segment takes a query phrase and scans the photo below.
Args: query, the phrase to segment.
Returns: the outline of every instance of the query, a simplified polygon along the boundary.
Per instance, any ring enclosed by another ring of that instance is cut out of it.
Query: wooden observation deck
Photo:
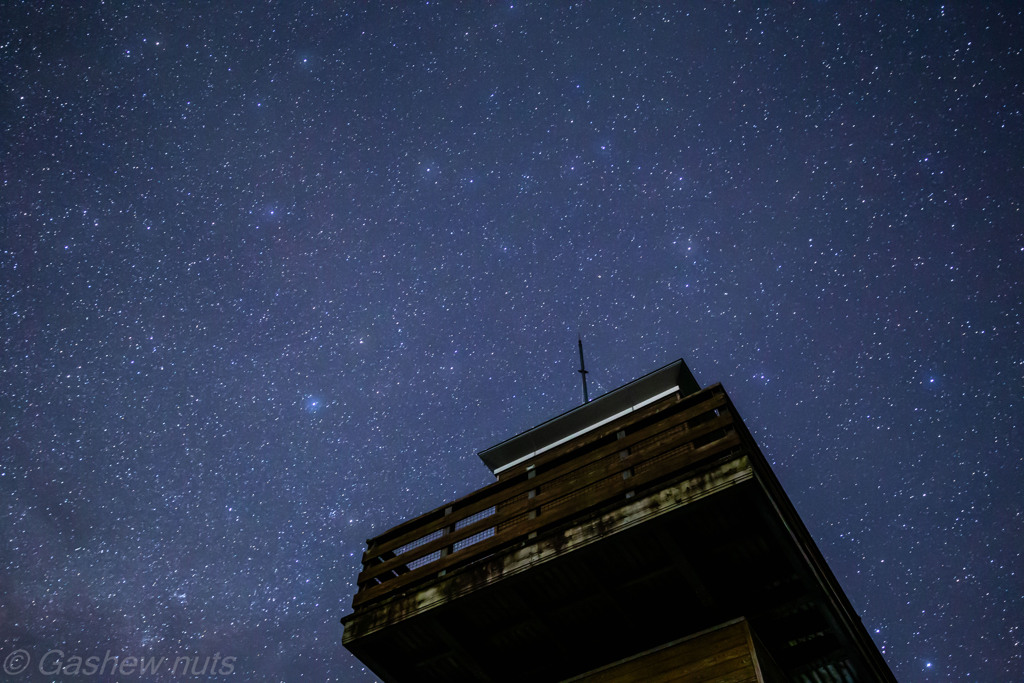
[[[343,618],[343,644],[385,681],[638,681],[713,680],[756,681],[895,681],[720,384],[701,390],[681,360],[481,453],[498,481],[397,526],[368,541],[351,614]]]

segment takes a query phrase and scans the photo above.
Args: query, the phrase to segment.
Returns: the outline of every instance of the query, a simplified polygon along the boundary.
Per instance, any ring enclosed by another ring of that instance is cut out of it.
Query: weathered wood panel
[[[631,658],[571,679],[575,683],[669,683],[683,681],[694,683],[713,681],[719,683],[758,683],[757,671],[746,621],[738,621]]]

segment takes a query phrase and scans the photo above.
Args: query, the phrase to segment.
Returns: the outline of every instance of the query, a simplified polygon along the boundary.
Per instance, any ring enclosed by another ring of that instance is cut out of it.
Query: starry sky
[[[3,2],[0,23],[0,658],[23,648],[35,662],[45,653],[236,657],[236,681],[373,681],[339,642],[366,538],[491,481],[476,452],[580,403],[576,335],[584,338],[592,397],[683,357],[702,385],[723,382],[873,637],[900,681],[1024,681],[1024,468],[1021,451],[1024,381],[1024,17],[1019,3],[619,3],[108,2]]]

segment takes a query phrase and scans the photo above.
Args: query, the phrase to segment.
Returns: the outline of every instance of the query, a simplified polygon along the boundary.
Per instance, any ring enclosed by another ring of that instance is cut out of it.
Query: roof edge
[[[685,396],[700,390],[700,386],[683,360],[679,359],[592,400],[478,453],[482,461],[495,474],[527,461],[539,454],[676,391]]]

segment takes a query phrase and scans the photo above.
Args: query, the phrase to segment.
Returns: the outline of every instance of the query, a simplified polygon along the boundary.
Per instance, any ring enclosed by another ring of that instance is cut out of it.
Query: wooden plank
[[[693,682],[708,681],[742,683],[756,683],[758,679],[747,635],[747,626],[744,620],[682,641],[655,649],[574,678],[574,683],[665,683],[683,681]]]

